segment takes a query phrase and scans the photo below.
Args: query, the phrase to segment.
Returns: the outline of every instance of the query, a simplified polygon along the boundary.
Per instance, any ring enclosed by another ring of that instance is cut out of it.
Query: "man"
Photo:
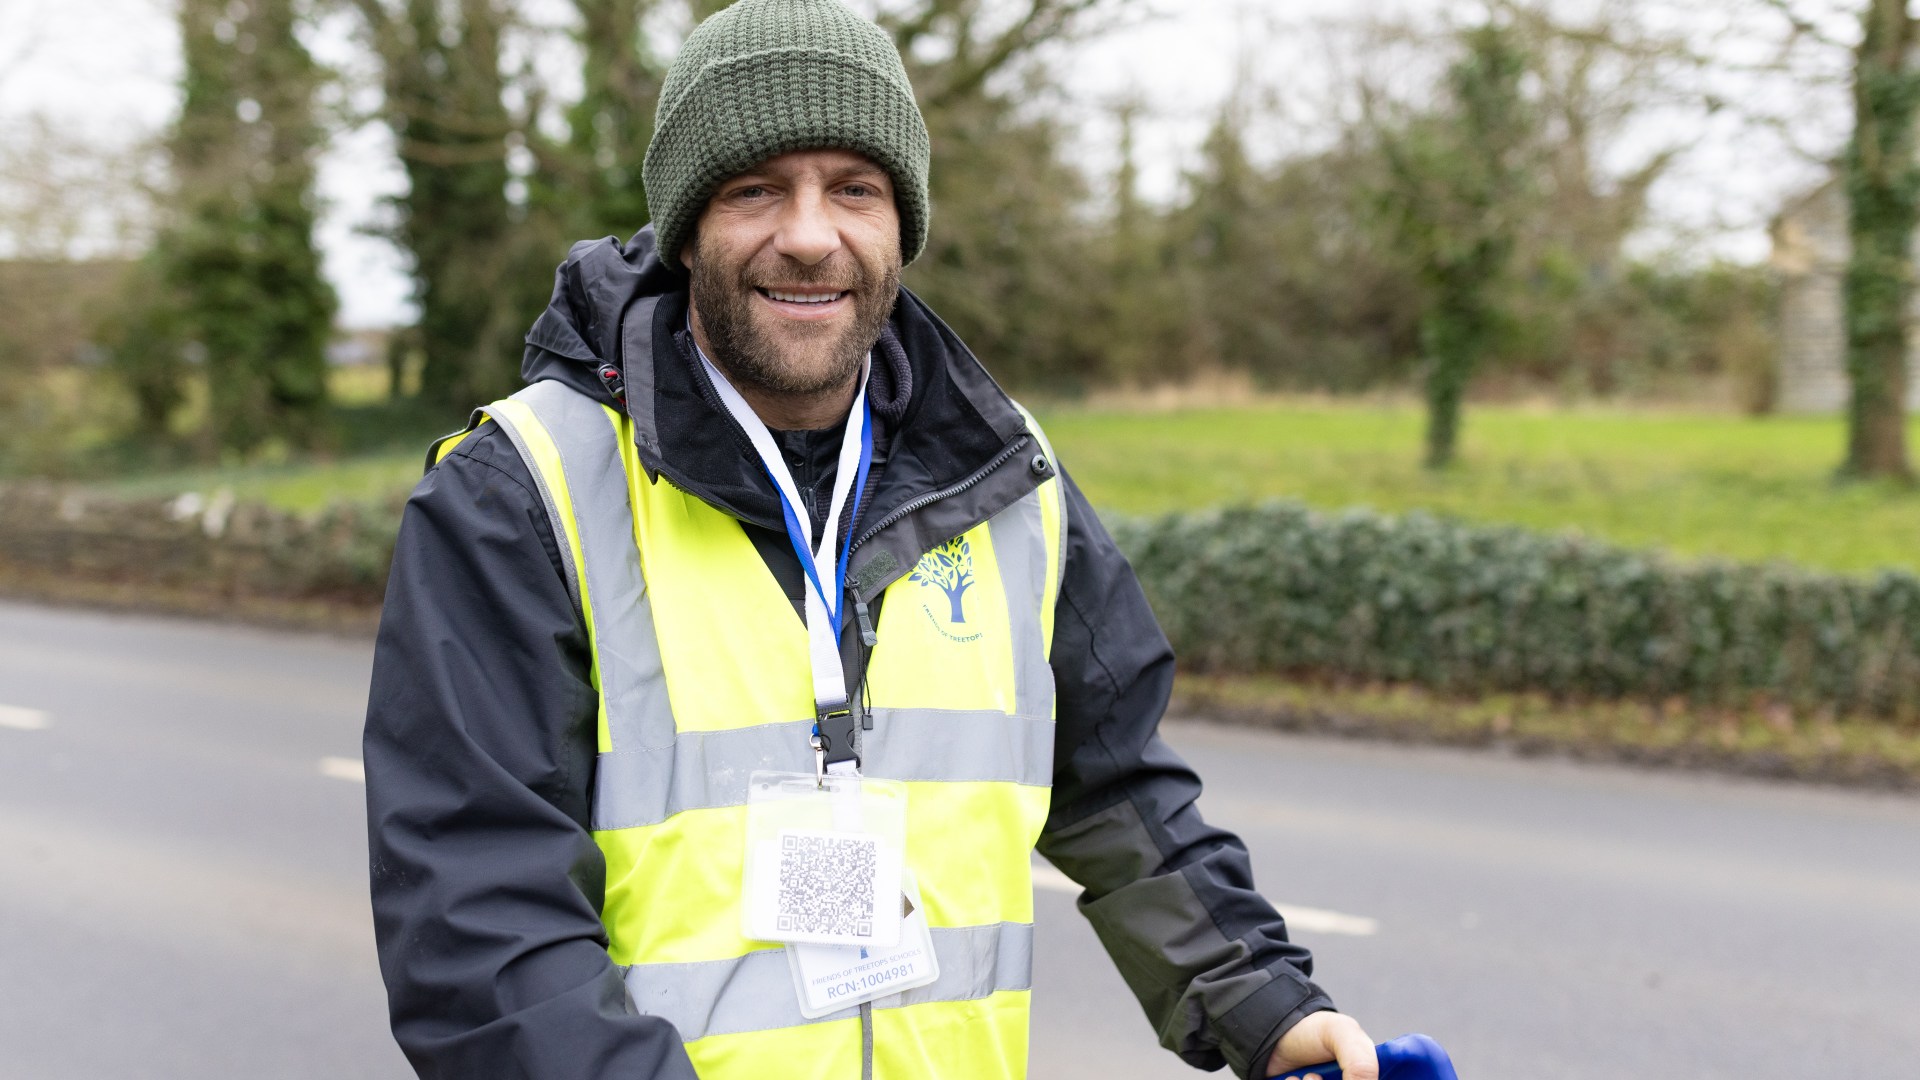
[[[395,1036],[421,1076],[475,1078],[1016,1077],[1025,1075],[1034,847],[1086,889],[1081,904],[1168,1047],[1193,1065],[1258,1077],[1337,1057],[1356,1080],[1377,1076],[1370,1040],[1309,981],[1310,960],[1253,885],[1242,843],[1198,817],[1199,780],[1155,735],[1173,676],[1172,656],[1126,563],[1033,424],[898,277],[926,239],[928,139],[903,68],[886,34],[831,0],[744,0],[699,26],[670,69],[643,171],[655,222],[628,243],[578,243],[558,273],[553,302],[528,335],[525,389],[440,446],[402,522],[376,657],[365,742],[374,911]],[[813,1016],[795,980],[810,947],[748,938],[742,924],[752,802],[762,769],[904,792],[902,950],[917,917],[939,977]]]

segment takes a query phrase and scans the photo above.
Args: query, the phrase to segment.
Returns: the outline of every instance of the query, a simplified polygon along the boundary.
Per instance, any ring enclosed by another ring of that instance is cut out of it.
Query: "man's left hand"
[[[1283,1035],[1268,1063],[1266,1076],[1277,1076],[1303,1067],[1334,1061],[1339,1065],[1346,1080],[1378,1080],[1379,1072],[1374,1042],[1352,1017],[1332,1011],[1323,1011],[1309,1014]]]

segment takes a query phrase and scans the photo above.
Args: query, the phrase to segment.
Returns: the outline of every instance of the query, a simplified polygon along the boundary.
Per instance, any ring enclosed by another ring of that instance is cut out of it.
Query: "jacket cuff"
[[[1274,980],[1229,1012],[1218,1024],[1223,1051],[1233,1072],[1250,1080],[1266,1080],[1265,1067],[1284,1034],[1309,1014],[1335,1010],[1331,999],[1311,983],[1277,972]],[[1244,1056],[1248,1047],[1254,1048],[1251,1056]]]

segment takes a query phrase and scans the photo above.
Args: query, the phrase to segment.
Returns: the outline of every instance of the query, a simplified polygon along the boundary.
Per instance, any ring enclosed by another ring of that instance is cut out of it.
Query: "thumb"
[[[1375,1046],[1358,1024],[1352,1022],[1335,1028],[1331,1035],[1332,1049],[1346,1080],[1379,1080],[1380,1073]]]
[[[1379,1070],[1373,1043],[1356,1021],[1346,1015],[1328,1010],[1309,1014],[1285,1033],[1276,1047],[1270,1063],[1269,1074],[1274,1075],[1331,1060],[1338,1062],[1344,1076],[1350,1080],[1378,1080]]]

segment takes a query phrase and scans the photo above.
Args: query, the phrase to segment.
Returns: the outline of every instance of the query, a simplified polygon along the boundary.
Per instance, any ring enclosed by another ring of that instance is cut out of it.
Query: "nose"
[[[809,184],[801,186],[787,202],[773,245],[779,253],[807,265],[814,265],[826,259],[841,247],[840,231],[833,217],[833,209],[823,187]]]

